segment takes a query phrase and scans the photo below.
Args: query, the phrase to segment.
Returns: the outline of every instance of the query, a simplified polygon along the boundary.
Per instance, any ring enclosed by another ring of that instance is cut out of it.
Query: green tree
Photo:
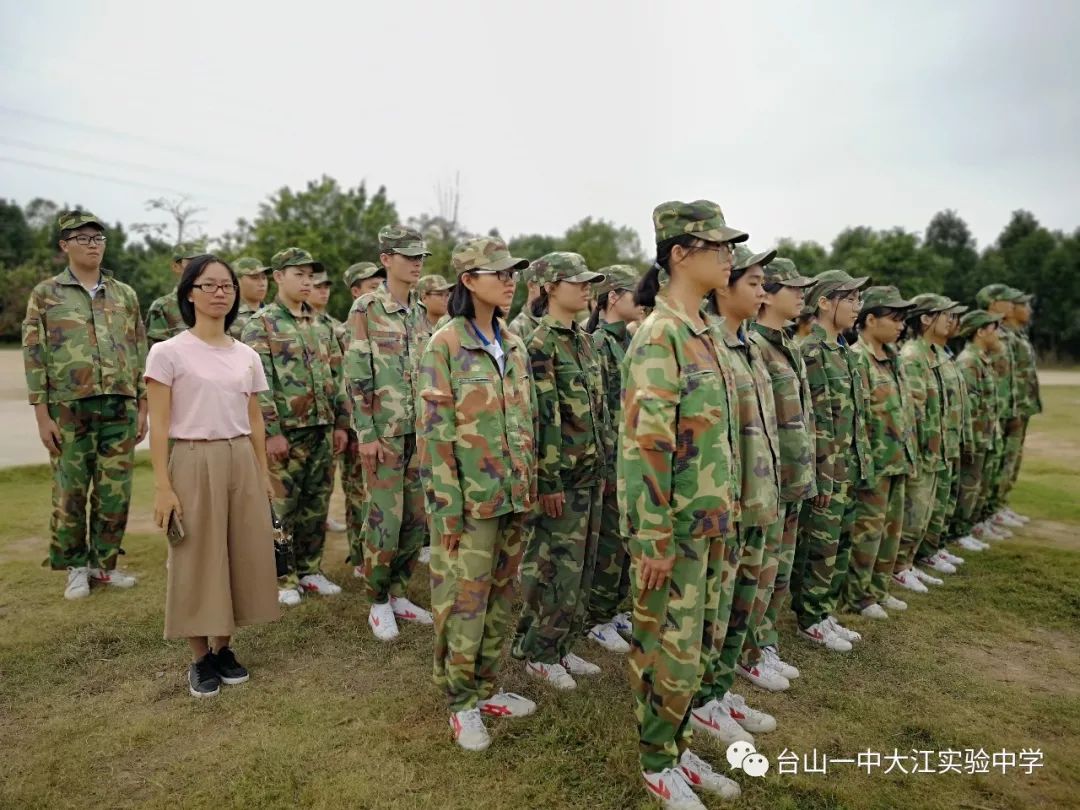
[[[34,243],[34,234],[27,222],[23,210],[16,204],[0,197],[0,264],[12,266],[31,254]]]
[[[812,241],[799,241],[789,238],[782,238],[777,245],[777,254],[793,261],[801,274],[805,276],[813,276],[829,268],[828,257],[828,251],[819,243]]]
[[[601,219],[594,220],[589,216],[567,229],[557,249],[578,253],[584,258],[589,268],[595,270],[614,264],[631,264],[640,267],[644,265],[645,259],[637,232],[628,227],[620,227]]]
[[[944,280],[943,293],[960,301],[971,301],[981,285],[976,270],[979,259],[975,241],[965,221],[952,209],[937,212],[927,227],[924,243],[926,248],[935,255],[949,261],[951,266]]]

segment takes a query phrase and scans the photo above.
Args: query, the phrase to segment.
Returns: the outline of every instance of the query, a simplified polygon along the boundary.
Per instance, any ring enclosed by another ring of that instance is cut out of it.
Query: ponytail
[[[696,248],[697,237],[691,234],[682,234],[658,242],[656,248],[657,253],[656,259],[640,280],[634,293],[634,304],[652,309],[655,305],[656,297],[661,287],[661,271],[666,272],[669,276],[671,271],[670,264],[671,253],[674,246],[678,245],[688,248]]]
[[[545,287],[541,286],[540,293],[536,300],[532,303],[531,308],[532,315],[537,318],[541,318],[548,312],[548,293]]]
[[[610,293],[604,293],[598,297],[597,302],[589,318],[585,327],[585,331],[591,333],[595,332],[599,325],[600,314],[607,309]]]

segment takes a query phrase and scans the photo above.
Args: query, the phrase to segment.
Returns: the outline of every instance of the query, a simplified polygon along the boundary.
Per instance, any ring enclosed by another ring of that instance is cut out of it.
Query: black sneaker
[[[211,653],[215,672],[222,682],[227,685],[235,685],[243,683],[249,680],[249,674],[246,668],[238,662],[230,647],[223,647],[215,653]]]
[[[209,697],[218,695],[220,691],[221,680],[215,668],[213,660],[213,653],[210,652],[198,661],[191,664],[188,671],[189,689],[192,696],[199,697]]]

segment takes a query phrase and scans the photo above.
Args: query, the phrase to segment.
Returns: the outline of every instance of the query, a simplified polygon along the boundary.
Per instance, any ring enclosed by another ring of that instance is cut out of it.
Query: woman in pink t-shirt
[[[229,265],[211,254],[191,259],[176,290],[180,311],[190,329],[151,348],[146,367],[151,429],[151,452],[155,481],[155,522],[169,534],[165,638],[187,638],[194,658],[188,672],[189,690],[196,698],[217,695],[221,684],[236,684],[248,681],[248,673],[232,652],[229,643],[236,627],[276,620],[279,614],[270,504],[272,490],[267,470],[264,426],[256,394],[268,388],[258,353],[226,334],[238,312],[238,280]]]

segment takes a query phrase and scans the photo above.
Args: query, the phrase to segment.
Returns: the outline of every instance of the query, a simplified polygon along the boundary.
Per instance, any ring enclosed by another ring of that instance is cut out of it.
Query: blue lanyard
[[[469,322],[475,334],[485,347],[490,346],[491,342],[486,338],[476,325],[474,321],[470,320]],[[494,323],[495,340],[498,344],[501,349],[501,336],[497,319]]]

